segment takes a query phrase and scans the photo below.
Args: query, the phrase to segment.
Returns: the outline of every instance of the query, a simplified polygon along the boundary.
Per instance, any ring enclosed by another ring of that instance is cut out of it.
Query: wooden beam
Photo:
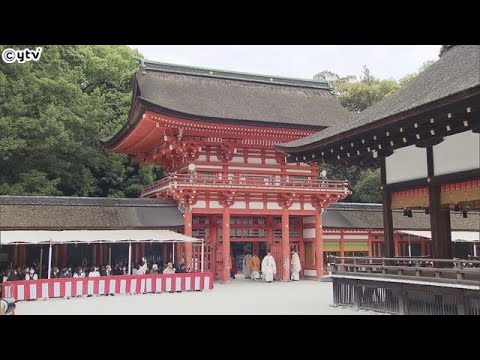
[[[330,144],[312,151],[308,151],[293,155],[308,159],[322,159],[326,162],[329,163],[347,160],[349,164],[355,164],[360,162],[359,156],[363,156],[368,153],[367,149],[376,150],[384,150],[389,149],[393,150],[407,146],[414,145],[421,147],[433,146],[442,142],[445,136],[449,136],[469,130],[476,131],[480,131],[480,112],[476,109],[466,113],[464,105],[458,106],[448,112],[427,114],[423,115],[421,119],[415,118],[411,118],[395,125],[395,129],[388,129],[388,135],[384,128],[380,128],[373,130],[368,134],[364,134],[351,138],[342,139],[341,142]],[[353,142],[354,146],[350,146]]]
[[[452,259],[452,254],[451,230],[450,219],[450,209],[441,207],[440,197],[441,187],[440,185],[433,185],[429,187],[430,226],[431,224],[432,244],[432,258],[439,259]],[[434,264],[434,267],[441,267],[443,263]]]
[[[391,205],[392,198],[391,193],[385,186],[386,182],[386,170],[385,159],[383,159],[380,166],[381,172],[382,195],[383,209],[384,240],[384,252],[383,256],[389,258],[394,257],[395,248],[394,247],[393,220]]]
[[[430,176],[430,182],[427,181],[427,178],[418,179],[395,183],[390,184],[386,184],[384,187],[391,191],[396,191],[403,190],[420,187],[424,187],[432,184],[443,184],[455,182],[465,181],[480,178],[480,169],[473,169],[449,174],[434,176]]]
[[[471,104],[477,103],[480,98],[480,90],[478,87],[458,94],[446,97],[425,105],[403,112],[388,117],[347,131],[322,140],[324,145],[330,147],[335,146],[341,141],[345,141],[350,142],[362,137],[365,138],[373,135],[373,132],[380,131],[384,133],[398,126],[402,127],[404,123],[415,123],[419,124],[422,120],[430,122],[431,117],[435,119],[440,116],[447,116],[448,112],[452,114],[454,119],[456,113],[463,114],[467,114],[467,107],[470,107],[469,116],[472,112],[480,110],[476,107],[471,107]],[[306,153],[318,148],[318,143],[306,144],[297,150]]]
[[[428,177],[433,177],[434,175],[434,165],[433,150],[432,146],[430,146],[426,148],[427,162],[427,173]]]

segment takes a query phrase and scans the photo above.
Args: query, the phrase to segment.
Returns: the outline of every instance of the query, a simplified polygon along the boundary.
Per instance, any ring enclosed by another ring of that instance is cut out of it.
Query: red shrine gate
[[[142,197],[168,198],[177,201],[185,219],[185,235],[203,238],[207,241],[205,256],[207,260],[206,268],[212,270],[221,281],[229,281],[229,270],[228,261],[231,253],[230,242],[265,242],[277,261],[277,278],[283,280],[289,279],[290,269],[289,261],[291,245],[297,248],[305,263],[305,256],[313,256],[315,265],[308,274],[316,276],[323,274],[322,228],[320,211],[331,203],[348,196],[346,181],[318,180],[318,166],[307,164],[286,164],[284,157],[273,148],[273,144],[305,135],[309,132],[275,128],[263,129],[252,126],[219,126],[180,119],[147,111],[135,130],[139,138],[149,134],[149,138],[158,138],[154,134],[163,135],[162,151],[157,148],[151,153],[142,153],[146,143],[131,144],[128,140],[113,150],[119,151],[125,148],[138,153],[137,158],[145,164],[152,162],[167,169],[171,175],[145,188]],[[201,248],[178,244],[176,251],[176,261],[185,258],[188,266],[195,267],[196,260],[201,258]],[[211,137],[213,131],[218,137]]]
[[[206,79],[212,75],[172,75],[166,72],[178,72],[178,68],[158,70],[153,68],[137,76],[133,102],[128,123],[107,145],[108,150],[132,155],[142,165],[153,163],[165,168],[170,175],[144,188],[142,196],[176,200],[184,216],[184,235],[204,238],[207,244],[205,256],[207,260],[206,268],[213,271],[221,281],[228,282],[230,278],[229,261],[233,243],[252,243],[254,253],[269,247],[277,262],[277,279],[288,280],[290,276],[290,247],[298,248],[303,263],[308,256],[307,264],[314,264],[304,275],[321,277],[324,269],[321,209],[349,195],[346,181],[318,180],[319,165],[303,162],[287,165],[284,155],[275,149],[275,144],[295,140],[309,135],[322,128],[317,119],[310,120],[310,124],[304,124],[293,116],[289,123],[264,120],[251,121],[205,117],[168,110],[160,103],[164,97],[155,102],[144,99],[158,96],[156,87],[175,86],[185,78],[189,79],[188,86],[181,89],[185,93],[209,81],[214,90],[222,80],[229,83],[215,98],[230,101],[224,93],[230,91],[244,92],[248,87],[248,104],[259,107],[266,106],[251,98],[250,92],[281,96],[296,96],[300,93],[302,102],[319,95],[323,105],[334,100],[325,84],[309,81],[287,86],[276,83],[273,79],[249,81]],[[176,261],[184,257],[188,267],[195,267],[195,261],[201,257],[200,248],[185,244],[175,249]],[[204,88],[194,95],[199,98],[207,96],[210,88]],[[244,100],[232,97],[232,107]],[[335,116],[339,117],[344,110],[339,105]],[[268,82],[267,89],[257,82]],[[233,111],[247,111],[246,106]],[[212,100],[211,107],[216,106],[216,99],[205,100]],[[311,97],[301,95],[311,91]],[[184,97],[184,103],[192,99]],[[148,82],[151,86],[141,88]],[[282,113],[274,117],[285,117]],[[163,84],[163,78],[170,80]],[[240,75],[234,74],[236,80]]]

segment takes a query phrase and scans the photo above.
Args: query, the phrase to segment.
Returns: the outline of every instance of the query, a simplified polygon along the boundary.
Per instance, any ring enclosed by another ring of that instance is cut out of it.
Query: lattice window
[[[243,237],[248,238],[264,238],[266,235],[266,229],[243,229]]]
[[[210,221],[209,217],[203,216],[194,216],[193,219],[193,225],[204,224],[206,225],[210,223]]]
[[[300,234],[300,233],[299,229],[290,229],[289,232],[289,237],[292,238],[298,238]]]
[[[240,217],[231,217],[230,220],[230,224],[242,224],[242,218]]]
[[[201,229],[193,229],[192,232],[192,236],[198,238],[209,238],[209,230],[208,228],[205,228]]]
[[[254,224],[257,225],[265,225],[266,223],[266,218],[262,217],[258,217],[260,218],[254,218]]]
[[[230,237],[233,238],[242,238],[243,236],[242,229],[235,229],[235,228],[230,230]]]
[[[289,218],[289,225],[292,226],[296,226],[296,227],[300,226],[301,222],[301,218],[300,218],[296,216],[292,216],[290,217]]]

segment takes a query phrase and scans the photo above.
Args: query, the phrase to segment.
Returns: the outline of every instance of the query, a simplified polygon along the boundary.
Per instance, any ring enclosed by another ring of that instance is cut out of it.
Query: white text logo
[[[6,63],[12,63],[16,61],[20,63],[24,63],[27,61],[37,61],[40,59],[42,52],[42,47],[37,47],[36,50],[31,50],[28,48],[21,50],[17,50],[10,48],[5,49],[2,53],[2,60]]]

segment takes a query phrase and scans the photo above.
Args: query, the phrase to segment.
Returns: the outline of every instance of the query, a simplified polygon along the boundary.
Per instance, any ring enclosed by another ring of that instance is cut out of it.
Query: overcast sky
[[[427,60],[437,60],[441,45],[303,45],[129,45],[136,48],[148,59],[162,62],[252,73],[311,79],[317,73],[323,70],[330,70],[342,76],[353,74],[359,76],[362,70],[363,65],[367,65],[374,76],[381,78],[392,78],[399,79],[407,74],[414,72]]]

